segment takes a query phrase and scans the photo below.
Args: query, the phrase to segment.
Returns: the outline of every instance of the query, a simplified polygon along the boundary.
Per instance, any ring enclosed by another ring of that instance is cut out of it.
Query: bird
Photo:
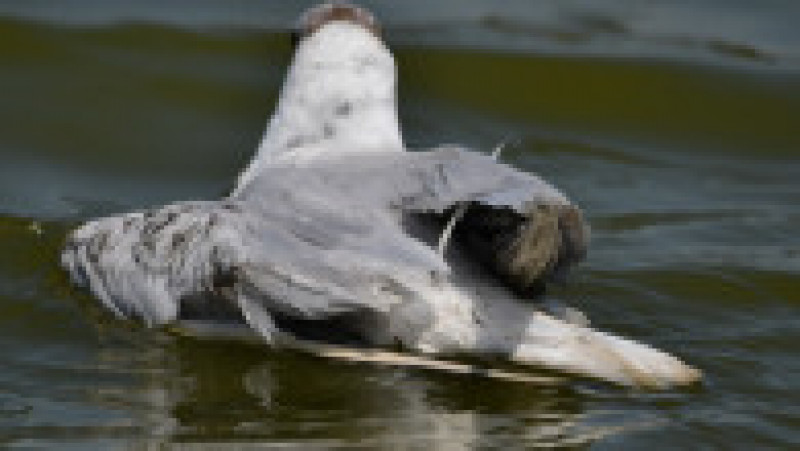
[[[293,31],[294,55],[274,110],[253,159],[238,178],[230,194],[218,200],[181,202],[88,221],[68,235],[60,259],[74,284],[89,290],[111,314],[155,328],[171,328],[200,336],[223,336],[243,330],[267,347],[304,349],[343,358],[435,365],[440,356],[489,358],[637,387],[669,388],[698,382],[701,372],[673,356],[642,343],[596,330],[573,315],[556,315],[540,302],[551,286],[585,257],[590,232],[582,211],[566,195],[537,175],[501,162],[499,147],[492,155],[451,144],[411,151],[404,142],[397,109],[396,64],[376,17],[363,7],[343,2],[324,2],[302,13]]]

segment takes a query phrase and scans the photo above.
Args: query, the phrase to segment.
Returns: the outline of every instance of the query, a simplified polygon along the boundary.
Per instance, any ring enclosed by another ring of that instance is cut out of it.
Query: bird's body
[[[667,386],[695,381],[699,373],[673,357],[649,347],[555,318],[537,309],[530,298],[583,256],[587,232],[579,211],[563,194],[533,174],[522,173],[489,157],[450,146],[423,152],[405,152],[396,111],[394,58],[374,30],[340,10],[327,22],[314,15],[314,28],[300,44],[275,111],[254,160],[241,175],[232,195],[222,200],[184,203],[97,220],[72,233],[61,259],[77,283],[89,287],[108,309],[122,317],[137,318],[150,325],[193,324],[241,324],[256,332],[264,342],[280,347],[312,343],[371,348],[399,347],[416,353],[488,355],[634,385]],[[465,210],[450,244],[442,254],[436,250],[445,223],[455,209]]]

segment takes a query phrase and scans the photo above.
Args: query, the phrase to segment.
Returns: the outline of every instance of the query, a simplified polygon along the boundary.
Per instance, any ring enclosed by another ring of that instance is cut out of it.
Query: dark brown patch
[[[517,293],[525,298],[536,298],[545,293],[547,285],[561,279],[568,269],[584,257],[588,238],[588,230],[579,210],[572,206],[539,205],[532,208],[525,214],[520,214],[511,208],[493,207],[471,202],[464,216],[456,225],[453,238],[462,242],[473,256]],[[452,214],[452,209],[436,216],[444,223]]]
[[[312,34],[328,23],[335,21],[343,21],[353,23],[361,26],[376,36],[380,37],[381,33],[380,26],[374,15],[364,8],[343,2],[329,2],[308,9],[298,20],[297,30],[294,36],[295,42]]]

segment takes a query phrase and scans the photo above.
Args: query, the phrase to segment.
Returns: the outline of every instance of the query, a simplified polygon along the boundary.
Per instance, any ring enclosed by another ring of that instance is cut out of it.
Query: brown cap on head
[[[363,8],[349,3],[335,1],[337,2],[327,2],[311,8],[305,11],[298,21],[295,32],[298,40],[310,35],[326,24],[333,21],[345,21],[357,24],[361,26],[377,36],[380,36],[380,25],[374,16],[367,10]]]

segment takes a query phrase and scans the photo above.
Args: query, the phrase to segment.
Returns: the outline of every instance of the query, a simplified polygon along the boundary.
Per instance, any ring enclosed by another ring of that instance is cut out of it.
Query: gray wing
[[[449,273],[446,259],[402,225],[409,215],[443,215],[459,203],[468,202],[471,206],[462,220],[463,238],[475,250],[474,255],[497,269],[513,286],[526,291],[551,275],[558,267],[578,258],[585,237],[579,213],[559,192],[536,177],[495,162],[490,158],[454,149],[431,152],[341,156],[300,166],[272,167],[235,198],[217,202],[189,202],[89,222],[71,235],[61,258],[77,283],[85,285],[112,311],[121,316],[139,318],[151,325],[165,324],[178,318],[240,315],[269,339],[275,328],[273,318],[321,319],[349,313],[387,313],[394,304],[416,296],[415,287],[431,286]]]
[[[329,205],[325,197],[301,199],[277,185],[269,192],[268,209],[263,209],[238,201],[180,203],[149,211],[137,212],[88,223],[71,234],[62,255],[62,262],[76,283],[87,286],[108,309],[120,316],[140,319],[149,325],[162,325],[177,319],[205,319],[242,317],[269,339],[275,328],[274,317],[319,319],[351,312],[386,312],[397,299],[385,293],[408,283],[410,278],[427,277],[447,269],[435,253],[420,242],[406,236],[395,222],[385,215],[368,211],[339,211]]]
[[[451,146],[425,152],[398,152],[350,154],[336,153],[299,166],[287,165],[270,167],[246,189],[239,193],[239,198],[253,205],[261,205],[269,200],[263,195],[277,185],[295,187],[294,192],[299,197],[326,193],[339,211],[362,209],[373,211],[391,211],[403,216],[430,216],[444,224],[458,205],[469,205],[456,226],[456,236],[472,250],[472,255],[491,267],[513,288],[522,294],[538,294],[547,282],[558,278],[584,257],[589,233],[580,209],[571,203],[563,193],[537,176],[495,161],[492,157]]]

